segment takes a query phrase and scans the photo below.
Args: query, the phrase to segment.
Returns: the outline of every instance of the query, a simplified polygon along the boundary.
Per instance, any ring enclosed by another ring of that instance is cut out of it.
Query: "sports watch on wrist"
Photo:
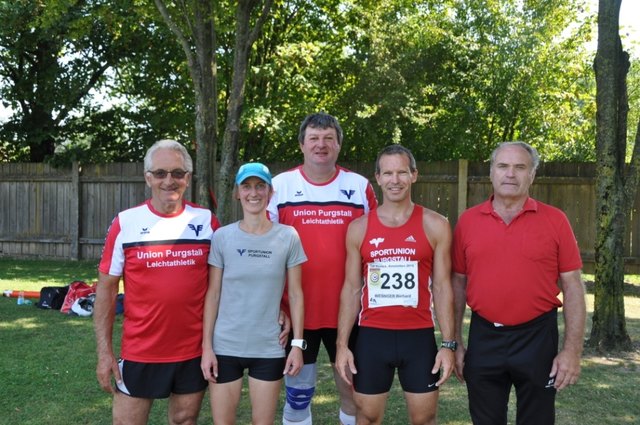
[[[441,343],[441,348],[446,348],[451,350],[455,352],[457,348],[457,341],[453,340],[448,341],[444,340]]]
[[[291,342],[291,346],[293,347],[297,347],[304,351],[307,347],[307,343],[306,340],[302,339],[292,339]]]

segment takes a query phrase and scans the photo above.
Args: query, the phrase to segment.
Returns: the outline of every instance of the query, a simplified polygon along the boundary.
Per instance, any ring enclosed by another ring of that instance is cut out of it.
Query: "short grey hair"
[[[527,143],[520,141],[512,141],[510,142],[502,142],[495,148],[491,154],[490,161],[490,167],[493,167],[498,151],[502,148],[508,146],[518,146],[522,148],[529,153],[531,159],[532,165],[534,172],[538,167],[540,162],[540,158],[538,153],[536,149]]]
[[[193,172],[193,162],[191,156],[183,145],[176,141],[171,139],[165,139],[155,142],[147,151],[144,158],[144,165],[145,171],[151,171],[152,165],[152,155],[159,149],[169,149],[178,152],[183,158],[185,170],[191,173]]]

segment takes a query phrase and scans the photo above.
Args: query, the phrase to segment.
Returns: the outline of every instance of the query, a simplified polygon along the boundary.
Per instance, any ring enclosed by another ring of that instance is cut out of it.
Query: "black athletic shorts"
[[[207,382],[203,377],[200,366],[201,358],[197,357],[193,359],[179,362],[163,363],[142,363],[120,359],[118,363],[123,382],[117,386],[118,391],[133,397],[152,399],[159,399],[166,398],[172,394],[188,394],[195,393],[205,390],[207,386]]]
[[[353,375],[354,388],[356,392],[364,394],[382,394],[390,391],[396,368],[403,391],[413,393],[425,393],[438,390],[436,383],[439,379],[440,373],[431,374],[437,352],[433,328],[428,328],[412,330],[389,330],[365,327],[361,327],[359,333],[354,354],[356,366],[358,373]]]
[[[285,357],[277,358],[250,358],[231,356],[217,355],[218,365],[218,376],[216,380],[220,384],[234,381],[243,377],[245,369],[248,369],[248,375],[253,378],[264,381],[277,381],[283,378],[283,373],[286,362]]]

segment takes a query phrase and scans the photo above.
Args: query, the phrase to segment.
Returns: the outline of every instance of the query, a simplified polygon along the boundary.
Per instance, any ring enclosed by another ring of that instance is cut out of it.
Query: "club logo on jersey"
[[[415,238],[411,235],[405,239],[405,242],[415,242],[413,243],[417,242]]]
[[[369,275],[368,282],[369,280],[369,285],[376,286],[380,285],[381,274],[381,270],[378,268],[369,268]]]
[[[192,229],[195,232],[196,236],[199,236],[199,232],[202,231],[203,227],[203,225],[199,224],[200,225],[188,224],[188,227]]]
[[[243,256],[243,255],[246,251],[246,249],[237,249],[237,252],[241,255],[239,256]]]
[[[150,234],[150,232],[148,228],[142,228],[140,233],[141,235],[146,234]]]
[[[370,244],[375,245],[376,248],[378,248],[379,244],[383,242],[384,240],[384,238],[378,237],[379,238],[371,239],[369,242]]]
[[[354,193],[355,195],[355,190],[348,190],[340,189],[340,192],[344,194],[349,200]]]

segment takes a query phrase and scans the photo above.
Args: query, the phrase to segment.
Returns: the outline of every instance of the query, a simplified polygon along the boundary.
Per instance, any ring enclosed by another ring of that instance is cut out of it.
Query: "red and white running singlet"
[[[362,309],[359,316],[359,325],[363,327],[397,330],[428,328],[434,327],[433,313],[431,309],[432,297],[430,286],[434,252],[423,228],[423,207],[415,205],[409,220],[400,227],[388,227],[381,223],[375,210],[370,213],[367,220],[367,227],[360,250],[363,265],[362,272],[364,282],[362,296]]]

